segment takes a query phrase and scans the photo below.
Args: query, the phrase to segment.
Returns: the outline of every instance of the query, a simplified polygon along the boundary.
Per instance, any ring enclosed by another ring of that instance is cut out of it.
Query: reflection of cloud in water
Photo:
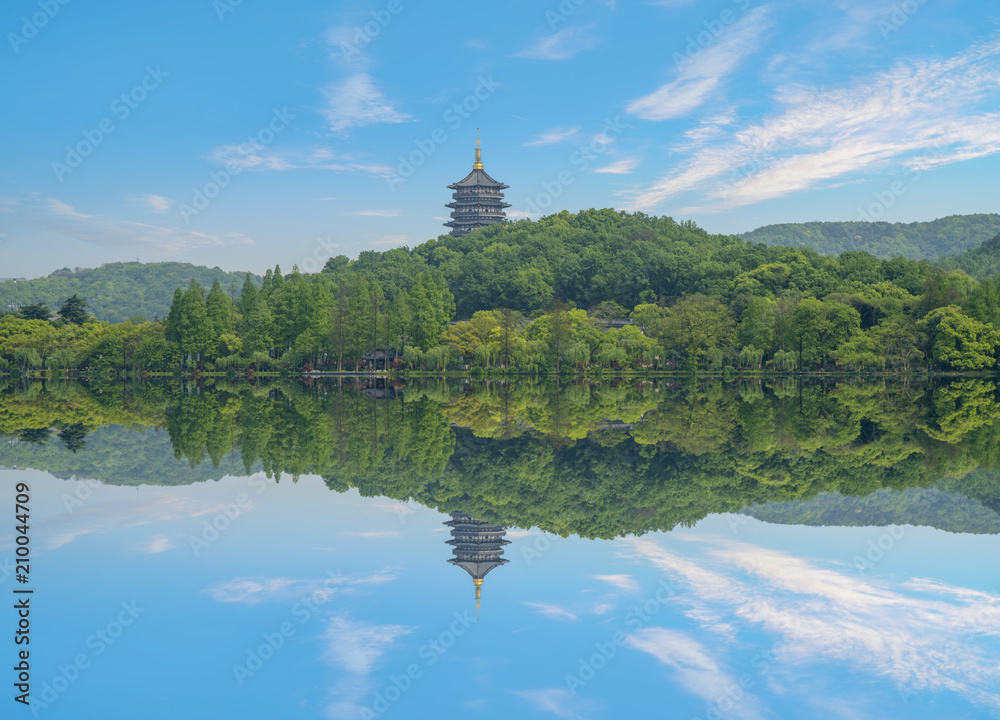
[[[540,614],[551,619],[561,621],[576,621],[580,618],[575,614],[559,606],[545,603],[535,602],[523,602],[524,605],[533,609]]]
[[[637,592],[639,589],[639,584],[631,575],[623,574],[617,574],[615,575],[595,575],[594,578],[610,584],[619,589],[625,592]]]
[[[398,639],[413,632],[415,628],[393,624],[380,625],[352,619],[346,613],[331,618],[323,638],[328,642],[325,659],[346,673],[346,677],[336,684],[332,692],[332,701],[328,707],[328,716],[335,719],[365,717],[363,701],[371,697],[374,686],[369,676],[383,654],[393,646]]]
[[[181,520],[220,512],[223,505],[232,502],[232,498],[221,500],[197,500],[170,488],[151,488],[145,487],[138,491],[143,496],[138,500],[135,495],[117,487],[111,492],[104,492],[100,498],[94,497],[86,501],[73,512],[57,516],[46,522],[42,530],[51,534],[45,548],[52,550],[62,547],[85,535],[102,533],[111,530],[131,528],[162,522],[176,522]],[[242,509],[243,513],[251,509],[254,504],[250,500]],[[232,492],[233,497],[245,490],[241,487]]]
[[[730,697],[733,687],[739,687],[739,679],[725,671],[716,660],[712,658],[706,647],[694,639],[680,632],[659,627],[652,627],[641,630],[630,636],[627,642],[630,646],[647,653],[675,670],[680,684],[688,691],[699,696],[711,704],[717,703],[721,698]],[[728,709],[727,715],[737,718],[754,718],[761,717],[758,700],[748,695]]]
[[[597,705],[593,701],[584,699],[563,688],[545,688],[540,689],[520,691],[514,693],[531,704],[538,712],[547,712],[565,720],[579,720],[597,709]]]
[[[328,596],[336,592],[346,592],[367,585],[389,582],[395,579],[394,575],[386,571],[362,576],[349,576],[333,574],[324,579],[302,579],[282,578],[240,577],[213,585],[203,590],[217,602],[253,605],[268,602],[293,600],[318,594]]]
[[[884,677],[901,690],[951,691],[974,703],[1000,710],[1000,597],[931,580],[916,579],[894,585],[889,580],[858,577],[789,554],[735,541],[707,537],[701,547],[690,545],[692,551],[703,550],[697,561],[679,555],[646,538],[626,541],[635,556],[684,581],[690,594],[682,599],[697,610],[687,613],[693,620],[734,615],[752,628],[775,634],[787,645],[781,656],[798,661],[835,660]],[[785,675],[790,688],[794,686],[787,661],[774,668]]]

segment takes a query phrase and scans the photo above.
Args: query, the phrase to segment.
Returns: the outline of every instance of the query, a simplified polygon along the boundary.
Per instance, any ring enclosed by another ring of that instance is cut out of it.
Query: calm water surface
[[[32,702],[42,717],[427,718],[463,714],[484,718],[984,718],[1000,716],[1000,522],[994,454],[996,387],[854,388],[607,386],[525,389],[469,385],[387,388],[377,399],[355,387],[215,388],[7,388],[3,400],[0,499],[7,525],[0,528],[3,557],[13,559],[15,485],[27,482],[32,494]],[[0,591],[9,593],[16,583],[5,564]],[[14,661],[14,642],[7,642],[5,667]],[[15,705],[11,717],[34,712]]]

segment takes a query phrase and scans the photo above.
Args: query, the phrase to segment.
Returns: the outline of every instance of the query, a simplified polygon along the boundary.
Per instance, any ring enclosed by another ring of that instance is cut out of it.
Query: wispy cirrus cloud
[[[380,176],[386,176],[395,172],[391,167],[364,162],[355,156],[338,153],[332,148],[326,146],[296,149],[253,148],[245,145],[218,146],[205,155],[205,159],[220,166],[234,166],[243,171],[283,171],[303,169],[313,169],[374,174]]]
[[[608,164],[593,170],[594,173],[603,174],[631,174],[634,169],[639,163],[639,157],[627,157]]]
[[[167,256],[203,247],[253,244],[253,238],[237,233],[227,233],[220,235],[208,234],[185,229],[116,219],[100,215],[85,213],[58,199],[39,196],[33,196],[13,206],[13,214],[19,220],[61,238],[70,238],[90,245],[112,247],[142,248],[144,252]]]
[[[735,70],[743,59],[759,50],[771,25],[769,5],[762,5],[751,11],[724,31],[716,42],[691,57],[680,67],[674,80],[663,85],[652,93],[636,100],[628,105],[627,111],[645,120],[658,121],[684,116],[704,103],[709,96],[717,89],[724,78]]]
[[[1000,152],[1000,114],[995,109],[996,88],[1000,85],[1000,39],[978,44],[952,57],[905,61],[840,88],[814,90],[794,85],[780,87],[775,96],[781,109],[773,116],[755,125],[730,130],[726,137],[716,137],[710,147],[694,148],[689,159],[651,185],[630,194],[630,207],[648,210],[683,192],[702,193],[705,211],[743,206],[813,188],[824,182],[844,178],[863,171],[917,171]]]
[[[159,214],[168,212],[176,205],[174,200],[163,196],[152,194],[148,194],[134,199],[134,201],[142,205],[152,212]]]
[[[591,700],[584,699],[563,688],[544,688],[514,692],[514,694],[528,702],[538,711],[552,714],[564,720],[581,720],[587,715],[594,712],[598,709],[597,703]]]
[[[352,129],[378,124],[396,124],[414,121],[412,116],[398,109],[395,102],[386,98],[373,79],[367,72],[357,72],[340,81],[331,84],[325,89],[326,105],[323,112],[330,130],[335,133],[343,134]]]
[[[570,128],[554,128],[539,135],[534,139],[525,143],[524,146],[528,147],[549,145],[559,143],[570,138],[579,132],[579,128],[574,127]]]
[[[624,592],[633,593],[639,591],[639,585],[632,575],[625,574],[616,574],[612,575],[595,575],[593,578],[609,584]]]
[[[356,576],[334,575],[324,579],[299,579],[283,577],[238,577],[228,581],[220,582],[206,588],[204,592],[217,602],[250,605],[255,605],[268,602],[285,601],[307,596],[319,592],[328,593],[343,592],[365,586],[390,582],[396,578],[393,574],[386,571],[366,575]]]
[[[576,28],[567,28],[551,35],[540,38],[532,44],[514,55],[521,58],[553,61],[570,59],[580,52],[591,49],[596,46],[597,40],[588,34],[590,27],[578,27]]]
[[[660,627],[652,627],[643,629],[629,636],[626,643],[635,649],[649,654],[675,671],[679,685],[713,705],[723,698],[729,697],[726,691],[739,686],[739,679],[725,670],[704,645],[693,638],[681,632]],[[731,707],[727,709],[727,715],[736,718],[763,718],[759,700],[746,694],[739,703],[731,703]]]
[[[578,621],[580,617],[560,606],[545,603],[533,602],[524,602],[523,604],[533,609],[540,614],[551,619],[559,621]]]
[[[345,613],[331,617],[323,637],[327,644],[325,659],[347,675],[331,689],[332,699],[327,709],[329,716],[337,720],[373,716],[369,707],[367,715],[364,707],[360,704],[363,698],[370,693],[372,682],[369,675],[385,653],[398,643],[399,639],[413,632],[414,628],[402,625],[388,624],[381,625],[354,619]]]
[[[711,611],[701,621],[711,623],[713,617],[738,617],[741,627],[780,638],[782,662],[772,666],[772,677],[789,680],[787,687],[793,687],[791,665],[835,661],[886,680],[902,690],[915,688],[934,693],[949,692],[995,712],[1000,709],[1000,596],[918,578],[901,582],[863,577],[783,552],[721,538],[701,537],[690,543],[692,557],[683,556],[645,538],[628,542],[636,556],[687,585],[682,601]],[[713,668],[691,656],[690,667],[708,670]],[[942,648],[947,648],[948,662],[941,662]]]

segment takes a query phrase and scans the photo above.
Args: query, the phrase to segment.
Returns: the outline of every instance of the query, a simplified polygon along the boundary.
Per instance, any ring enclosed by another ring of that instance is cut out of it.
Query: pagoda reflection
[[[452,539],[445,542],[453,547],[453,557],[448,562],[464,569],[473,578],[477,611],[477,617],[480,606],[483,581],[486,575],[493,569],[509,562],[503,555],[503,546],[511,543],[505,539],[506,528],[478,520],[465,513],[453,512],[450,520],[443,524],[451,528]]]

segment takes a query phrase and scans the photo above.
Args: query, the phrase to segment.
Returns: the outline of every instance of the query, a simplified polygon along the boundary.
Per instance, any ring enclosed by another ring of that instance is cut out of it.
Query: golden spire
[[[477,127],[477,137],[475,155],[475,160],[473,168],[476,169],[482,170],[483,166],[481,160],[481,153],[479,135],[479,130]]]
[[[481,597],[481,590],[483,582],[483,578],[474,578],[475,592],[476,605],[477,611],[477,622],[479,619],[479,613]]]

